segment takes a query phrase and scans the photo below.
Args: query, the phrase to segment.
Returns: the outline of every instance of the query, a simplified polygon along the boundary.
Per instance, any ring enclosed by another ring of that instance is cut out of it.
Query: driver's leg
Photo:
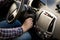
[[[0,24],[0,28],[9,28],[20,27],[21,25],[21,24],[17,19],[14,23],[10,24],[9,24],[4,20],[5,21],[1,21]]]
[[[31,36],[29,32],[27,32],[25,33],[19,37],[12,39],[15,40],[31,40]]]
[[[19,27],[21,26],[21,24],[17,19],[13,24],[9,24],[5,21],[0,22],[0,28],[8,28]],[[25,33],[19,37],[12,39],[15,40],[30,40],[31,39],[31,35],[27,32]],[[10,39],[9,38],[9,40],[10,40]]]

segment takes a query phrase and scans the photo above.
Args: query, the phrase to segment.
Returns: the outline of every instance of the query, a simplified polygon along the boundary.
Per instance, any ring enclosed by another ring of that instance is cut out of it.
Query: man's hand
[[[23,30],[23,32],[25,32],[29,30],[31,27],[32,29],[33,23],[33,19],[31,18],[27,18],[29,19],[26,19],[22,26]]]

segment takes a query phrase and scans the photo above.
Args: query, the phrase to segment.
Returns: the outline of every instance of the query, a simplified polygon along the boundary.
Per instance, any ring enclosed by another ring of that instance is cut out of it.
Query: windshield
[[[50,5],[54,5],[57,0],[47,0],[47,5],[52,6]]]
[[[45,4],[47,4],[47,0],[39,0],[41,1]]]

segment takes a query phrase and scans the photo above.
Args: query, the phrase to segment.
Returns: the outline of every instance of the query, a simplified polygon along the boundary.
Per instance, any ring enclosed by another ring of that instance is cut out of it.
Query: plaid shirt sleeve
[[[23,32],[22,28],[20,27],[16,28],[8,28],[10,29],[4,28],[5,29],[1,28],[0,29],[0,39],[4,38],[2,39],[14,38],[21,35]]]

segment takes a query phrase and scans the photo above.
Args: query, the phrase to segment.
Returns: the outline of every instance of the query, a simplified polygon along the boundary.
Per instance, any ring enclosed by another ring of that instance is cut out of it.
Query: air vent
[[[52,32],[54,25],[53,27],[55,20],[55,19],[54,17],[50,24],[47,31],[50,32]]]

